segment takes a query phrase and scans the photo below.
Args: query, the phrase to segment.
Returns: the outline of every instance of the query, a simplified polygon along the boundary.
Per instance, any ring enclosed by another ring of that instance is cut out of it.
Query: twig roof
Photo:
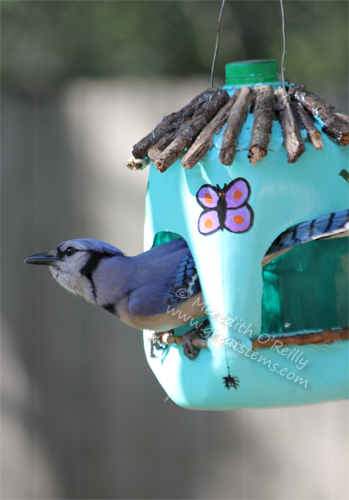
[[[286,95],[281,87],[275,90],[269,85],[263,84],[252,87],[244,86],[233,93],[231,98],[223,88],[216,89],[210,88],[198,95],[180,110],[164,117],[157,127],[133,147],[133,157],[125,163],[130,169],[139,170],[145,167],[151,159],[160,172],[164,172],[179,158],[185,153],[181,161],[184,168],[191,169],[204,157],[213,145],[214,136],[219,133],[223,126],[227,123],[223,136],[219,159],[222,164],[231,165],[234,159],[238,138],[249,110],[254,113],[254,119],[248,155],[250,162],[254,165],[267,155],[271,134],[274,112],[281,124],[284,142],[289,162],[294,163],[305,151],[300,128],[305,130],[315,149],[323,149],[322,134],[318,127],[321,127],[323,132],[343,146],[349,145],[349,118],[335,110],[334,106],[321,99],[311,92],[307,91],[304,86],[290,85]]]

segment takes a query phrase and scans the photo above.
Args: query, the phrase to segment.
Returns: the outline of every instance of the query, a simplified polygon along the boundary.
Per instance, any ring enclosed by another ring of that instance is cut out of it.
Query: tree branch
[[[249,151],[248,156],[252,165],[255,166],[257,161],[261,161],[263,157],[267,155],[269,142],[271,137],[272,123],[275,106],[275,99],[272,87],[268,85],[260,85],[256,87],[256,100],[254,110],[254,122],[252,131]]]
[[[197,138],[181,162],[184,168],[191,169],[205,156],[213,144],[214,135],[218,134],[221,129],[228,119],[230,111],[235,103],[241,90],[237,89],[231,98],[225,105],[203,130]]]
[[[203,129],[207,124],[227,102],[229,100],[229,96],[225,90],[221,89],[216,91],[215,95],[208,99],[206,105],[196,111],[193,116],[189,121],[185,122],[179,133],[175,138],[160,154],[155,161],[155,165],[160,173],[164,172],[183,154],[184,150],[192,144]]]
[[[323,331],[311,333],[301,333],[293,335],[271,335],[265,334],[261,335],[262,339],[257,338],[252,340],[252,350],[270,348],[274,346],[275,342],[278,342],[278,347],[292,345],[304,345],[313,344],[317,345],[322,344],[329,344],[338,341],[349,340],[349,327],[334,330],[328,329]],[[160,342],[166,345],[182,345],[183,336],[175,336],[170,333],[163,333],[160,338]],[[203,339],[193,339],[192,342],[193,346],[199,348],[208,348],[207,340]],[[266,341],[262,335],[268,335],[269,338]]]
[[[295,85],[290,87],[289,92],[292,98],[302,104],[314,118],[318,115],[324,124],[323,131],[331,137],[337,140],[341,145],[345,146],[349,144],[349,125],[347,121],[334,112],[334,107],[327,102],[321,99],[311,92],[307,91],[304,86]]]
[[[305,149],[299,129],[289,101],[288,102],[287,96],[284,92],[283,88],[278,88],[275,92],[277,103],[277,108],[282,129],[284,141],[289,163],[295,163],[300,156],[305,152]]]
[[[250,87],[243,86],[236,102],[232,108],[229,116],[227,126],[223,136],[221,149],[219,157],[219,161],[224,165],[228,166],[232,164],[235,156],[238,137],[248,112],[249,106],[253,103],[254,94]]]

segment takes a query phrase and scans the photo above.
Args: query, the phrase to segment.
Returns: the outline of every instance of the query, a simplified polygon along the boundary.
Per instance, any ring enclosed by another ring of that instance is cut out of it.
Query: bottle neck
[[[225,68],[226,76],[226,86],[231,86],[252,85],[262,83],[276,84],[281,83],[278,76],[278,68],[276,60],[251,60],[249,61],[243,61],[232,63],[228,63]]]

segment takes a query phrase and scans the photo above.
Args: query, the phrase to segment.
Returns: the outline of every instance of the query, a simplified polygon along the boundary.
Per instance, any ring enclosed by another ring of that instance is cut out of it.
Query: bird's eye
[[[72,247],[68,247],[65,252],[65,253],[67,256],[71,256],[75,253],[76,253],[77,250],[76,249]]]

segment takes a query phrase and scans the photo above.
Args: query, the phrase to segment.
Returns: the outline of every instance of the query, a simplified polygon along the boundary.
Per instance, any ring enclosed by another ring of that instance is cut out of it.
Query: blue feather
[[[184,239],[178,239],[158,246],[138,256],[132,258],[132,263],[135,275],[142,281],[142,285],[136,289],[132,290],[129,297],[129,306],[131,313],[144,316],[150,316],[167,312],[168,306],[175,307],[188,300],[188,297],[200,292],[201,288],[199,278],[193,279],[196,272],[195,263],[189,248]],[[152,270],[150,279],[145,269]]]
[[[316,239],[333,237],[338,234],[344,234],[349,232],[349,210],[345,210],[330,214],[308,221],[302,223],[289,229],[280,235],[273,243],[266,254],[268,256],[284,249],[290,248]]]

